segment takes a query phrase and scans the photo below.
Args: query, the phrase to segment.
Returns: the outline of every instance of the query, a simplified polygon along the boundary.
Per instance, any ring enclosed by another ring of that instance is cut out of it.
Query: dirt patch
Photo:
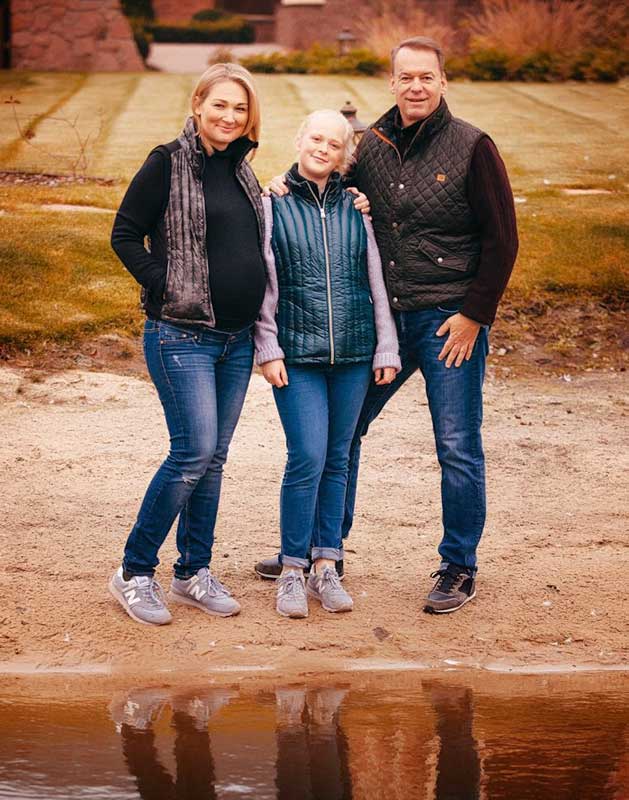
[[[129,671],[229,669],[321,671],[340,664],[445,666],[484,665],[497,670],[512,665],[629,665],[625,627],[629,606],[624,586],[627,554],[627,373],[583,374],[570,378],[503,379],[493,366],[487,381],[485,439],[488,462],[489,518],[481,548],[478,598],[457,614],[435,618],[420,613],[423,596],[430,586],[440,531],[439,475],[421,380],[415,376],[389,405],[366,439],[356,525],[348,544],[346,585],[356,600],[354,613],[338,618],[317,608],[303,622],[278,618],[273,607],[273,585],[254,579],[254,560],[275,553],[278,540],[278,496],[284,459],[284,443],[269,387],[255,374],[226,472],[212,568],[243,604],[242,615],[233,619],[208,618],[191,608],[174,607],[174,624],[158,629],[133,624],[105,590],[150,477],[165,453],[166,430],[153,385],[134,376],[76,370],[49,373],[11,368],[0,369],[2,491],[0,657],[4,670],[82,668]],[[176,555],[172,533],[162,552],[159,577],[166,586]]]

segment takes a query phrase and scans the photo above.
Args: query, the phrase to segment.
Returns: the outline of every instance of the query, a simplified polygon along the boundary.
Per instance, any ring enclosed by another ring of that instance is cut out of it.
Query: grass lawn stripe
[[[146,73],[138,76],[132,92],[127,95],[126,100],[112,119],[108,135],[93,166],[93,171],[102,176],[117,177],[129,180],[141,166],[152,147],[175,139],[179,134],[189,110],[189,99],[196,77],[178,74]]]
[[[16,79],[14,73],[9,72],[4,74],[0,73],[0,90],[2,94],[2,101],[0,121],[0,166],[9,169],[22,169],[20,162],[23,158],[22,154],[23,150],[28,164],[35,158],[35,148],[21,139],[15,122],[14,107],[3,102],[11,97],[21,101],[15,107],[21,128],[34,131],[38,139],[41,123],[48,117],[56,112],[78,91],[87,79],[87,75],[83,73],[25,73]]]

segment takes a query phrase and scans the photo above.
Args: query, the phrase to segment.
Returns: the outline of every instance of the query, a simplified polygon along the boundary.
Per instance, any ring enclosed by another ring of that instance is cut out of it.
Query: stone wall
[[[189,21],[193,15],[199,11],[215,7],[215,0],[153,0],[152,3],[155,16],[160,22]]]
[[[142,60],[138,53],[128,21],[121,11],[118,0],[11,0],[11,65],[17,69],[63,71],[139,71],[145,69]]]

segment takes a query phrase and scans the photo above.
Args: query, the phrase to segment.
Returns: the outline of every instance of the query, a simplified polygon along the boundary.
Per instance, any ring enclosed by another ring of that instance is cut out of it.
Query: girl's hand
[[[264,363],[261,366],[263,375],[266,381],[277,388],[281,388],[288,385],[288,377],[284,361],[283,359],[278,359]]]
[[[374,370],[374,380],[377,385],[385,385],[389,384],[393,382],[396,376],[396,369],[392,367],[386,367],[384,368],[378,368]]]
[[[289,190],[286,184],[285,174],[272,177],[270,184],[263,188],[263,196],[270,196],[272,193],[280,197],[281,197],[289,193]]]

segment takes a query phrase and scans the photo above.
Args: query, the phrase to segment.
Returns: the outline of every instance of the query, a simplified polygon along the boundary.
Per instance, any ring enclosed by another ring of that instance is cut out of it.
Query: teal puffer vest
[[[314,184],[301,177],[294,166],[287,177],[290,193],[281,198],[273,197],[273,232],[272,243],[278,277],[279,299],[277,316],[278,338],[288,364],[345,364],[372,360],[376,343],[373,308],[369,287],[367,264],[367,237],[361,214],[353,208],[353,196],[344,191],[338,174],[331,175],[321,200]]]

